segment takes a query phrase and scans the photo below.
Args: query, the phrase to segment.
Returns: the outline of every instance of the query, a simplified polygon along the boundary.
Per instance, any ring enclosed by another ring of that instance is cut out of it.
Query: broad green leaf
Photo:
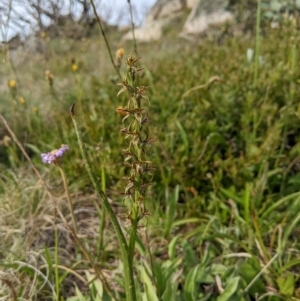
[[[167,281],[165,290],[162,296],[162,301],[165,301],[176,300],[176,294],[178,290],[178,278],[182,275],[183,269],[180,270],[173,274],[172,275]]]
[[[192,301],[196,300],[197,289],[199,285],[199,283],[212,283],[214,282],[214,278],[199,264],[198,264],[190,270],[186,278],[184,288],[184,294],[186,301]]]
[[[230,298],[234,295],[238,288],[238,284],[239,284],[240,277],[234,277],[230,279],[229,280],[223,292],[217,299],[217,301],[230,301],[234,299]]]
[[[207,269],[202,268],[200,269],[199,269],[197,274],[196,281],[199,283],[211,284],[215,281],[213,276],[212,275]]]
[[[240,265],[238,270],[239,274],[244,281],[245,281],[247,285],[253,280],[260,271],[260,267],[258,262],[257,261],[253,259],[248,259],[250,260],[244,262]],[[252,285],[249,290],[249,293],[253,296],[257,293],[265,293],[266,290],[262,278],[258,278]]]
[[[156,290],[154,286],[151,281],[151,280],[146,271],[144,267],[145,266],[140,265],[138,268],[138,269],[140,273],[140,278],[144,285],[146,298],[147,301],[159,301],[158,296],[157,298]]]
[[[165,283],[169,278],[175,271],[175,270],[181,266],[182,266],[182,258],[180,257],[178,257],[171,261],[167,261],[162,265],[163,269],[163,277]]]
[[[195,293],[197,282],[197,276],[201,268],[202,267],[198,264],[190,270],[187,276],[185,283],[184,290],[184,294],[186,301],[193,301],[197,300],[195,299],[196,291]]]
[[[103,293],[103,286],[100,280],[98,279],[94,279],[96,278],[92,275],[87,271],[85,271],[87,279],[90,284],[89,289],[90,287],[90,292],[91,300],[96,301],[102,301]],[[94,280],[93,281],[93,282],[90,281]]]
[[[166,219],[165,226],[165,231],[164,235],[167,239],[170,235],[172,227],[175,217],[176,210],[176,206],[179,196],[179,191],[180,187],[181,186],[177,185],[172,195],[166,200],[168,200],[167,205]]]
[[[90,286],[90,293],[91,301],[103,301],[103,300],[100,296],[98,289],[96,285],[96,283],[92,283]]]
[[[228,268],[225,265],[217,263],[216,264],[212,264],[208,267],[206,269],[210,274],[215,275],[222,275],[226,272]]]
[[[165,289],[165,284],[166,280],[164,280],[162,268],[161,264],[157,263],[154,259],[153,262],[153,268],[157,285],[157,295],[160,297],[163,293],[164,287]]]
[[[183,260],[185,265],[188,269],[194,267],[198,264],[199,260],[196,256],[196,255],[192,246],[187,240],[183,240],[181,244],[184,252]]]
[[[182,235],[178,235],[174,237],[171,241],[168,246],[168,255],[170,260],[173,260],[175,258],[176,250],[177,243],[179,239],[181,236]]]
[[[278,277],[277,279],[277,283],[279,288],[280,293],[284,295],[285,296],[289,297],[293,295],[295,287],[295,283],[294,276],[292,273],[286,273],[286,275]]]

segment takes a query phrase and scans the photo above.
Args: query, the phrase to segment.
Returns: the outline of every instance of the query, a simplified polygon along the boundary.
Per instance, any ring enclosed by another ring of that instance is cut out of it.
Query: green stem
[[[259,61],[260,35],[260,29],[261,11],[261,0],[257,0],[257,6],[256,23],[256,27],[255,46],[255,57],[254,76],[253,85],[255,89],[257,86],[258,75]]]
[[[131,223],[130,237],[129,244],[129,256],[131,260],[133,260],[134,254],[135,245],[137,233],[138,223],[138,216],[139,208],[137,204],[135,203],[134,203],[132,208]]]
[[[100,255],[100,254],[103,247],[103,240],[104,232],[106,221],[106,212],[104,207],[102,207],[101,210],[101,217],[99,232],[99,237],[98,254],[97,253],[99,259]],[[106,192],[106,186],[105,171],[104,166],[102,166],[101,177],[101,182],[102,190],[105,194]]]
[[[294,103],[295,93],[295,77],[297,65],[297,46],[295,41],[293,41],[293,44],[291,50],[291,72],[290,89],[290,97],[289,104],[293,104]],[[295,37],[294,38],[295,40]]]
[[[61,173],[66,194],[67,194],[67,199],[69,204],[69,208],[71,213],[72,220],[74,228],[75,235],[77,235],[78,231],[77,225],[75,217],[73,205],[70,195],[69,191],[68,186],[66,175],[63,169],[58,165],[57,165]]]
[[[83,141],[75,118],[74,109],[75,103],[70,107],[70,112],[77,136],[78,141],[82,156],[84,160],[85,167],[88,173],[97,194],[101,200],[104,207],[109,217],[116,232],[120,247],[123,261],[124,269],[126,301],[136,301],[136,297],[134,281],[132,260],[130,260],[128,246],[120,225],[114,212],[111,207],[105,194],[101,189],[97,178],[91,167]]]

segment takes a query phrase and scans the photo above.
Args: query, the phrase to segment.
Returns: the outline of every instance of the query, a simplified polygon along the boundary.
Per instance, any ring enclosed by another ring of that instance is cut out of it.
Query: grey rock
[[[177,0],[158,0],[151,10],[145,21],[145,24],[140,28],[135,29],[135,36],[136,40],[143,42],[147,42],[155,40],[159,40],[162,36],[162,29],[170,23],[173,18],[180,14],[185,5],[187,1]],[[133,38],[131,30],[129,31],[123,36],[123,40],[130,40]],[[193,1],[195,0],[188,0]]]
[[[228,1],[220,0],[199,0],[193,8],[184,25],[181,35],[182,36],[189,34],[199,34],[204,32],[208,29],[210,25],[221,24],[233,20],[233,14],[225,9],[228,5]]]
[[[158,40],[162,38],[162,29],[166,26],[177,16],[182,13],[185,7],[192,8],[191,12],[186,21],[180,35],[184,37],[193,34],[200,34],[208,30],[210,25],[219,24],[229,21],[233,19],[233,14],[225,9],[229,2],[225,0],[158,0],[151,10],[147,17],[144,25],[140,28],[135,29],[135,36],[137,41],[148,42],[154,40]],[[123,40],[131,40],[133,36],[131,31],[129,31],[123,36]]]

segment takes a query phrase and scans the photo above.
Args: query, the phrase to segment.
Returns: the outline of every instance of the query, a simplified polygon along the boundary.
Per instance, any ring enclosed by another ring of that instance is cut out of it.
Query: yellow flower
[[[46,36],[46,32],[42,31],[40,34],[41,39],[42,38],[45,38]]]
[[[8,85],[10,88],[15,88],[16,86],[16,81],[14,80],[9,80]]]
[[[72,64],[72,69],[75,73],[78,69],[78,66],[76,64]]]
[[[32,109],[33,113],[37,113],[38,109],[37,107],[33,107]]]
[[[20,96],[22,97],[19,97],[19,101],[21,104],[25,104],[26,102],[24,98],[25,97]]]
[[[119,61],[124,55],[125,51],[123,47],[119,48],[116,52],[116,57]]]

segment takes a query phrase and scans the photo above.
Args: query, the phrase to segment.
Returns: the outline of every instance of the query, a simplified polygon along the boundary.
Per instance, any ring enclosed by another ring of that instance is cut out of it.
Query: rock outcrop
[[[232,13],[227,10],[228,1],[224,0],[158,0],[149,13],[143,26],[135,30],[135,36],[138,41],[147,42],[161,39],[163,28],[169,24],[172,20],[174,18],[180,14],[182,14],[185,8],[190,8],[191,11],[180,34],[182,36],[193,34],[200,34],[206,31],[210,25],[219,24],[229,21],[233,19]],[[132,33],[129,32],[124,35],[123,39],[128,40],[132,39]]]
[[[142,27],[135,29],[135,38],[139,41],[143,42],[147,42],[161,39],[163,27],[168,25],[172,20],[172,19],[180,14],[185,7],[196,0],[158,0],[151,10],[145,21],[145,23]],[[129,32],[124,35],[123,40],[132,40],[132,34],[130,30]]]
[[[233,17],[232,13],[226,10],[228,3],[228,1],[220,0],[200,0],[193,8],[185,23],[181,36],[188,34],[200,34],[205,32],[209,27],[211,25],[221,24],[225,22],[232,21]]]

